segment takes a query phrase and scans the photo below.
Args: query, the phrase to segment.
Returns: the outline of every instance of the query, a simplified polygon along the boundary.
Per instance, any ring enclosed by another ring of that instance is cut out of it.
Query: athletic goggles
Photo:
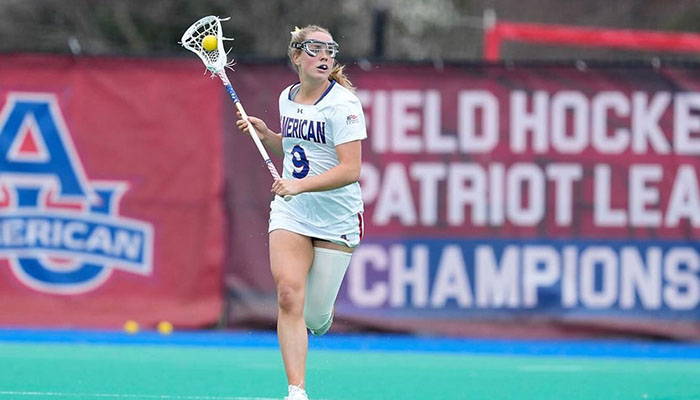
[[[302,50],[310,56],[315,58],[320,52],[325,51],[331,58],[335,58],[335,57],[339,51],[339,46],[335,41],[327,42],[316,40],[310,39],[312,40],[306,40],[299,43],[292,43],[291,47],[293,48]]]

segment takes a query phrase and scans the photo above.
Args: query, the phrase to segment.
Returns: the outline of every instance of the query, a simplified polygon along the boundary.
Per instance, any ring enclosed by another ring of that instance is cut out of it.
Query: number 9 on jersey
[[[294,170],[292,174],[296,179],[301,179],[308,175],[309,169],[309,162],[306,156],[304,149],[299,145],[295,145],[291,152],[292,158],[292,162],[294,166]]]

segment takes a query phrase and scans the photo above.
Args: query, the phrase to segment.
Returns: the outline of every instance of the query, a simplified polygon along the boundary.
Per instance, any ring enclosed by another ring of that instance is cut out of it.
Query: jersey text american
[[[318,143],[326,144],[326,137],[325,133],[326,121],[316,121],[283,116],[281,123],[283,137],[291,137],[298,138]]]

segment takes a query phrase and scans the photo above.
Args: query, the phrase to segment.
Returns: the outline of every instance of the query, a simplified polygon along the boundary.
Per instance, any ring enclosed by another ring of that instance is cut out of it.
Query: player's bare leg
[[[278,318],[277,322],[278,338],[289,384],[304,388],[305,374],[305,365],[308,346],[308,340],[307,331],[303,315],[306,279],[310,267],[313,261],[313,248],[311,238],[284,230],[276,230],[270,233],[270,251],[271,271],[277,286],[278,304]]]

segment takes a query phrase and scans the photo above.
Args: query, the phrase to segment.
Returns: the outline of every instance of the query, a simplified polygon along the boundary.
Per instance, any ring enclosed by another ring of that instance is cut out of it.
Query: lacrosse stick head
[[[221,21],[229,20],[226,18],[222,19],[216,16],[206,16],[192,24],[184,33],[180,41],[182,46],[196,54],[202,61],[208,70],[214,74],[222,72],[228,64],[226,51],[224,50],[223,41],[233,39],[224,38],[221,25]],[[213,36],[217,39],[216,48],[212,50],[206,50],[203,45],[203,39],[208,36]]]

